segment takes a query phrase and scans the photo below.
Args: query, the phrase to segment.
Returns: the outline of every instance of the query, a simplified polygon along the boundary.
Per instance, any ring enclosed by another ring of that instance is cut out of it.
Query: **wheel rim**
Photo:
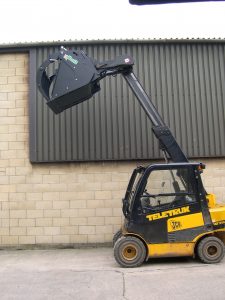
[[[134,245],[130,244],[128,245],[127,245],[123,248],[122,255],[125,260],[134,260],[137,256],[138,251],[136,247]]]
[[[218,247],[217,247],[214,245],[209,245],[207,249],[207,254],[209,257],[213,257],[218,255],[219,250]]]

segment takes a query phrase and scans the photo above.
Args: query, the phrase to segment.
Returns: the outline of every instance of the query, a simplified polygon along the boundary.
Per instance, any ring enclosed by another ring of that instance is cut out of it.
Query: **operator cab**
[[[202,164],[194,163],[174,163],[172,164],[163,164],[151,165],[146,168],[144,167],[138,167],[133,171],[123,202],[124,209],[123,209],[125,217],[130,216],[135,206],[140,212],[140,208],[143,212],[152,211],[158,211],[175,207],[179,207],[187,204],[191,204],[197,201],[197,196],[200,188],[203,194],[206,194],[202,184],[200,174],[204,167]]]
[[[206,193],[202,184],[200,175],[204,166],[198,163],[171,163],[167,164],[161,164],[151,165],[146,168],[142,167],[135,168],[130,180],[127,191],[123,200],[123,210],[126,220],[124,230],[128,233],[134,232],[140,236],[148,243],[165,243],[170,242],[172,238],[176,235],[176,240],[179,241],[179,235],[173,230],[172,226],[182,226],[177,217],[186,216],[194,214],[199,214],[199,219],[201,224],[200,231],[203,231],[203,224],[211,224],[211,220],[207,208]],[[187,235],[187,241],[190,235],[194,235],[198,232],[190,231]],[[172,225],[170,233],[167,229]]]

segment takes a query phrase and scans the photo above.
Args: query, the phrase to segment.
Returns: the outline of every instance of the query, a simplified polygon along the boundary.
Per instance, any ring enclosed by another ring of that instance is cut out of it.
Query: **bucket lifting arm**
[[[62,47],[60,51],[50,56],[40,67],[37,74],[37,81],[38,87],[41,93],[46,100],[48,105],[56,114],[61,112],[68,108],[78,104],[90,98],[100,90],[100,80],[107,76],[120,74],[123,76],[149,118],[153,125],[152,129],[154,134],[159,141],[161,150],[164,152],[166,159],[170,159],[174,162],[188,162],[188,160],[168,127],[167,127],[151,100],[146,93],[133,72],[133,66],[134,62],[132,58],[126,55],[118,56],[115,60],[111,60],[103,62],[97,62],[92,60],[82,51],[70,51]],[[48,66],[52,63],[57,63],[58,67],[53,75],[48,75]]]

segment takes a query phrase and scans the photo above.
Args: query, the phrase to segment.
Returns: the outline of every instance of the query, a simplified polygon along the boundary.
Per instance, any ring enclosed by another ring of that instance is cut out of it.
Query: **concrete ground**
[[[94,248],[90,249],[43,250],[34,250],[0,251],[0,300],[25,299],[33,300],[40,299],[60,299],[64,300],[71,299],[80,300],[78,299],[93,300],[98,299],[103,300],[114,299],[112,300],[165,299],[201,299],[208,300],[215,299],[219,300],[225,299],[225,259],[221,264],[209,265],[203,264],[190,258],[170,259],[159,259],[147,262],[142,267],[131,269],[124,269],[119,267],[116,263],[113,256],[113,250],[110,248]]]

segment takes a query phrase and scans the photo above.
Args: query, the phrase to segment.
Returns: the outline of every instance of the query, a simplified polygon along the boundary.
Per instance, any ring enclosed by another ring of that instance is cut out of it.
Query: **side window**
[[[156,209],[164,208],[166,209],[186,205],[190,203],[195,201],[195,197],[193,184],[194,184],[193,174],[193,170],[190,168],[180,169],[156,170],[151,172],[147,180],[145,188],[141,198],[142,207]]]

